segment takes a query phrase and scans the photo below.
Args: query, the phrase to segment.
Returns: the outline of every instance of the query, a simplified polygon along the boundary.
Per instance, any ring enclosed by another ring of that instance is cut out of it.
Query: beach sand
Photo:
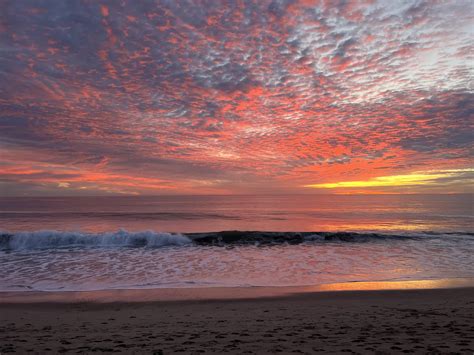
[[[474,350],[474,288],[406,290],[314,292],[275,295],[263,298],[261,291],[254,298],[250,293],[235,293],[240,297],[207,300],[202,297],[196,299],[134,302],[94,301],[75,300],[69,303],[47,301],[37,298],[25,303],[13,303],[13,296],[3,297],[0,306],[0,353],[54,353],[109,352],[166,354],[171,353],[233,353],[237,354],[294,353],[461,353],[472,354]]]

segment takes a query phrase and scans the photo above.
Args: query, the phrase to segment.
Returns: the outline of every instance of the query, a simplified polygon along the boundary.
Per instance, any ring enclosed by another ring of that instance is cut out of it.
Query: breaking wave
[[[191,233],[181,234],[149,231],[131,232],[121,229],[115,232],[97,233],[66,232],[56,231],[39,231],[14,233],[0,232],[0,249],[7,250],[54,249],[76,247],[141,247],[156,248],[168,246],[201,245],[206,246],[249,245],[263,245],[298,244],[312,242],[334,242],[357,243],[380,242],[398,240],[428,239],[435,238],[472,238],[474,233],[438,233],[430,232],[403,234],[362,233],[350,232],[273,232],[251,231],[228,231],[204,233]]]
[[[152,247],[179,246],[191,243],[190,239],[184,235],[150,231],[136,232],[128,232],[122,229],[118,231],[98,234],[89,234],[77,232],[43,231],[12,233],[0,233],[0,248],[10,250],[48,249],[52,249],[70,247]]]

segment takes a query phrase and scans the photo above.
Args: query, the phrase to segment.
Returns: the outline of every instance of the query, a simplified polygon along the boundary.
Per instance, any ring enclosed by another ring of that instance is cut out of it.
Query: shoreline
[[[32,303],[0,304],[0,353],[76,353],[107,352],[168,354],[177,352],[194,354],[199,353],[240,354],[301,353],[305,354],[322,353],[339,354],[344,352],[361,353],[449,353],[472,354],[474,350],[474,287],[460,287],[456,288],[359,290],[312,292],[255,298],[199,299],[135,302],[116,302]]]
[[[78,291],[0,291],[0,306],[19,304],[62,304],[96,303],[100,304],[113,303],[139,303],[185,301],[235,300],[244,299],[259,299],[298,296],[308,294],[358,292],[405,291],[447,289],[474,289],[474,278],[447,278],[443,279],[388,281],[351,282],[323,284],[308,286],[268,286],[234,287],[159,288],[149,289],[121,289]]]

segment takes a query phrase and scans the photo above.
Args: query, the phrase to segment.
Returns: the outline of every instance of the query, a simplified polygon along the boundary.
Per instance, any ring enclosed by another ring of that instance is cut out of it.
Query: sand
[[[181,301],[125,302],[94,302],[75,301],[71,303],[44,301],[12,303],[12,298],[3,298],[0,307],[0,353],[55,353],[108,352],[168,354],[173,353],[233,353],[237,354],[296,353],[461,353],[472,354],[474,350],[474,287],[448,289],[316,292],[258,297],[213,300],[195,299]]]

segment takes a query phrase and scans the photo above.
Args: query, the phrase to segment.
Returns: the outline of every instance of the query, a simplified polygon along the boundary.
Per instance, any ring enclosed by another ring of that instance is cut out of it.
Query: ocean
[[[301,286],[343,282],[409,280],[452,278],[474,278],[474,206],[472,193],[447,195],[310,195],[256,196],[181,196],[31,197],[1,198],[0,203],[0,291],[63,291],[199,287],[277,286]]]

